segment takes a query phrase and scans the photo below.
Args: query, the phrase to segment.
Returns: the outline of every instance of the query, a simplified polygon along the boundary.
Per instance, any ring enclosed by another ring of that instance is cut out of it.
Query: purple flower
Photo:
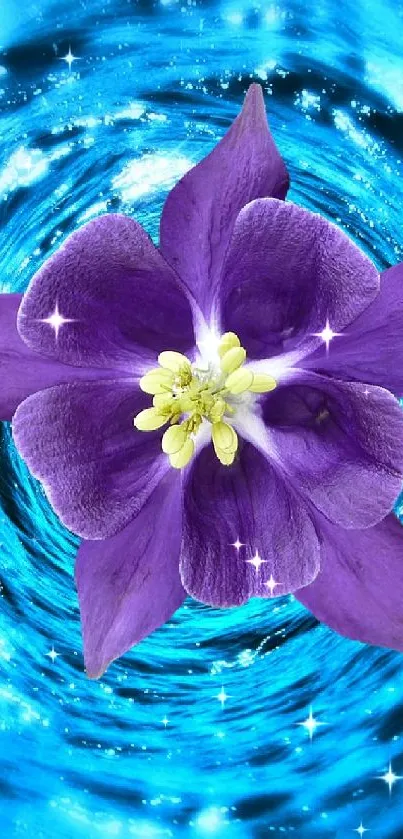
[[[285,201],[288,173],[268,130],[260,85],[251,85],[241,113],[214,151],[183,177],[168,196],[162,213],[159,250],[136,221],[121,215],[104,215],[73,233],[33,278],[25,295],[0,296],[1,419],[12,421],[15,444],[65,525],[83,538],[77,557],[76,573],[88,674],[96,679],[108,664],[167,620],[189,594],[198,600],[219,607],[240,605],[252,597],[270,597],[293,592],[318,618],[348,637],[403,651],[403,530],[391,511],[403,483],[403,415],[396,397],[403,396],[403,264],[379,274],[369,259],[333,223]]]

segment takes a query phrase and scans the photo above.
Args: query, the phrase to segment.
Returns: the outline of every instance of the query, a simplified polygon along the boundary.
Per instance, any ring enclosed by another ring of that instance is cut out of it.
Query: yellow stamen
[[[134,419],[134,424],[137,429],[141,431],[150,431],[155,430],[163,426],[167,421],[167,417],[155,408],[149,408],[141,411]]]
[[[174,382],[174,376],[172,372],[159,367],[151,370],[144,376],[140,380],[139,384],[142,391],[151,395],[163,393],[170,393]]]
[[[175,351],[162,351],[158,357],[158,361],[162,368],[169,370],[174,373],[177,373],[183,368],[191,370],[191,365],[187,357],[180,353]]]
[[[219,422],[222,418],[225,412],[228,411],[228,407],[225,402],[221,397],[218,397],[213,404],[208,413],[208,417],[212,423]]]
[[[214,448],[218,458],[221,460],[221,455],[235,454],[238,447],[238,438],[236,433],[232,426],[224,422],[219,422],[212,425],[212,437]]]
[[[240,347],[240,341],[238,337],[235,333],[231,332],[226,332],[221,338],[218,349],[218,353],[221,359],[231,348]]]
[[[246,358],[246,352],[244,348],[240,347],[233,347],[226,352],[222,357],[220,366],[223,373],[230,374],[234,371],[241,367],[244,362]]]
[[[178,452],[184,445],[187,439],[187,434],[186,423],[181,425],[173,425],[166,430],[162,438],[162,448],[163,452],[169,455],[172,455]]]
[[[169,392],[165,392],[161,394],[155,394],[153,397],[153,403],[154,407],[164,410],[167,410],[171,408],[174,409],[175,403],[177,401],[175,397]]]
[[[196,367],[181,353],[174,351],[162,351],[158,357],[159,366],[141,377],[140,388],[152,396],[153,406],[142,411],[134,418],[134,425],[140,431],[153,431],[167,425],[162,437],[161,446],[173,468],[182,469],[188,464],[195,451],[194,439],[202,424],[211,428],[212,443],[217,457],[223,465],[230,466],[234,461],[238,448],[238,436],[231,423],[231,418],[236,415],[243,393],[260,394],[268,392],[276,387],[275,378],[263,373],[254,373],[249,367],[245,368],[246,352],[235,333],[229,332],[222,336],[218,349],[220,360],[219,366]],[[257,398],[250,395],[244,401],[251,411]]]
[[[262,393],[269,392],[275,388],[277,383],[275,379],[271,376],[267,374],[254,373],[252,383],[248,389],[254,393]]]
[[[215,449],[216,455],[222,465],[227,466],[231,466],[235,458],[236,451],[230,452]]]
[[[185,443],[179,451],[168,456],[172,467],[179,469],[184,468],[188,464],[192,457],[194,453],[194,443],[192,439],[188,438]]]
[[[231,373],[227,378],[225,382],[225,388],[230,391],[233,395],[239,395],[249,390],[254,378],[253,373],[249,370],[245,368],[241,368]]]

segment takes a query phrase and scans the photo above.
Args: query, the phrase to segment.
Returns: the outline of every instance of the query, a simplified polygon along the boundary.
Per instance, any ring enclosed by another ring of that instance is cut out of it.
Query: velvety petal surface
[[[17,313],[22,300],[22,294],[0,294],[0,421],[10,421],[18,405],[28,396],[40,390],[62,383],[81,380],[98,380],[103,377],[111,377],[114,373],[94,368],[76,368],[42,356],[29,348],[22,340],[17,330]]]
[[[268,128],[263,95],[260,85],[254,84],[248,90],[242,110],[228,131],[212,152],[182,178],[168,196],[162,213],[160,231],[160,244],[163,254],[191,290],[206,315],[209,311],[213,294],[217,286],[235,221],[240,209],[253,199],[264,196],[285,197],[289,183],[288,173]]]
[[[33,278],[23,299],[18,318],[18,328],[21,336],[32,350],[72,365],[105,367],[139,373],[152,362],[160,351],[170,349],[186,352],[194,343],[191,309],[178,280],[140,224],[122,215],[109,214],[95,219],[71,234],[57,252],[49,258]],[[46,320],[56,312],[69,321],[60,326],[58,333]]]
[[[263,402],[263,418],[268,428],[279,462],[292,483],[301,492],[330,520],[345,528],[364,528],[375,524],[390,512],[401,489],[403,478],[403,412],[397,400],[387,391],[381,388],[333,380],[319,375],[301,373],[299,382],[275,389]]]
[[[223,273],[220,296],[222,331],[233,331],[238,335],[250,358],[264,358],[297,348],[304,340],[316,344],[311,334],[321,332],[329,320],[331,329],[336,332],[348,325],[375,298],[379,288],[379,275],[374,265],[344,232],[324,218],[289,202],[283,202],[268,198],[254,201],[242,210],[237,218]]]
[[[184,490],[184,525],[180,567],[183,586],[194,598],[204,603],[220,607],[241,605],[253,596],[266,597],[287,593],[307,584],[315,578],[319,568],[319,546],[315,528],[304,504],[260,452],[249,443],[244,443],[233,465],[229,467],[220,464],[211,445],[202,449],[188,473]],[[257,553],[264,562],[258,570],[249,562]],[[276,583],[274,590],[265,584],[272,577]],[[239,539],[245,545],[238,550],[232,544]]]
[[[33,475],[41,481],[49,501],[65,525],[76,534],[89,539],[100,539],[113,535],[123,528],[139,511],[155,486],[168,469],[168,459],[161,453],[160,432],[143,433],[133,427],[133,417],[149,403],[149,397],[138,390],[136,383],[125,380],[69,384],[51,388],[28,397],[18,408],[13,418],[12,431],[17,448]]]
[[[399,397],[403,397],[403,262],[386,271],[381,275],[380,292],[368,307],[339,337],[334,339],[327,354],[322,345],[307,361],[309,367],[326,372],[333,375],[379,385],[393,392]]]
[[[322,551],[321,570],[313,583],[294,595],[321,621],[348,638],[375,645],[403,651],[403,527],[392,513],[373,528],[357,531],[347,531],[324,521],[321,525],[324,541]]]
[[[99,678],[113,660],[119,657],[165,622],[182,603],[186,595],[179,577],[179,559],[181,536],[181,496],[179,475],[171,470],[151,494],[136,517],[120,533],[107,540],[82,542],[77,557],[75,574],[80,606],[86,669],[90,678]]]

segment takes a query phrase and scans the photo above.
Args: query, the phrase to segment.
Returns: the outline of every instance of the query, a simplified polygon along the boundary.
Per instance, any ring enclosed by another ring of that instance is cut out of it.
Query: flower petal
[[[137,516],[120,533],[105,541],[82,541],[77,557],[75,574],[80,604],[86,670],[91,679],[102,675],[112,661],[119,657],[169,619],[186,597],[179,575],[179,559],[181,535],[181,495],[176,473],[170,472],[163,479],[147,500]]]
[[[72,365],[105,367],[138,372],[155,360],[155,356],[164,349],[187,351],[194,345],[191,309],[177,278],[141,226],[131,219],[122,215],[109,214],[93,220],[70,235],[58,251],[49,258],[33,278],[23,299],[18,318],[18,330],[30,349]],[[56,330],[46,320],[56,312],[69,321]]]
[[[259,451],[246,442],[232,466],[224,466],[219,463],[211,446],[203,448],[188,472],[184,493],[184,530],[181,558],[181,575],[184,588],[197,600],[215,606],[239,606],[253,596],[266,597],[271,595],[271,589],[264,584],[272,577],[276,583],[273,594],[278,595],[293,591],[313,580],[319,570],[319,546],[314,526],[303,503]],[[248,561],[254,557],[256,551],[264,562],[258,570]],[[233,545],[238,539],[246,545],[238,550]]]
[[[326,355],[323,344],[306,362],[309,367],[334,375],[382,386],[391,391],[397,396],[403,397],[403,262],[385,271],[381,276],[380,291],[374,300],[362,314],[345,330],[340,338],[335,338],[332,342],[330,350]]]
[[[321,525],[323,536],[322,561],[321,570],[313,583],[295,593],[296,597],[321,621],[342,635],[354,640],[403,651],[403,527],[392,513],[372,528],[356,531],[347,531],[324,521]]]
[[[130,380],[62,384],[30,396],[19,406],[13,419],[12,431],[17,448],[33,474],[41,481],[50,502],[66,527],[84,538],[102,539],[117,533],[135,516],[169,467],[168,460],[160,451],[160,431],[144,433],[134,429],[133,418],[149,399]]]
[[[263,400],[263,418],[270,431],[270,436],[283,469],[296,488],[301,492],[330,520],[346,528],[364,528],[374,525],[390,512],[401,489],[403,477],[403,412],[397,400],[387,391],[379,388],[334,380],[301,371],[295,383],[277,388]]]
[[[64,382],[97,379],[113,375],[110,371],[103,371],[92,368],[75,368],[44,357],[32,351],[22,340],[17,330],[17,314],[22,298],[22,294],[0,294],[0,421],[10,421],[17,407],[26,397],[35,392]]]
[[[316,343],[311,334],[321,332],[328,321],[334,332],[346,327],[375,297],[379,288],[379,275],[373,264],[341,230],[320,216],[290,203],[268,198],[254,201],[242,210],[237,218],[224,269],[220,292],[221,304],[221,330],[236,332],[249,357],[264,358],[295,349],[305,340]]]
[[[204,312],[208,315],[213,292],[218,283],[223,262],[237,214],[252,199],[263,196],[285,197],[289,183],[287,171],[268,128],[261,85],[253,84],[248,90],[242,110],[224,137],[211,153],[181,179],[168,196],[161,216],[160,239],[162,252],[192,292]]]

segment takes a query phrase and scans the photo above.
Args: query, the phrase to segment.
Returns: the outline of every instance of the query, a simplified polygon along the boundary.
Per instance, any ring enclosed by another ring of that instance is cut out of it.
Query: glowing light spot
[[[52,649],[45,655],[51,659],[52,663],[54,663],[58,656],[59,658],[60,654],[56,652],[53,646],[52,645]]]
[[[223,686],[221,686],[221,690],[220,691],[215,697],[221,704],[222,709],[223,708],[225,703],[228,698],[231,698],[226,693]]]
[[[275,587],[280,584],[274,580],[272,573],[269,579],[265,581],[265,585],[268,589],[270,593],[270,596],[273,596],[273,594]]]
[[[131,204],[146,195],[160,190],[165,184],[167,188],[182,177],[193,165],[192,161],[187,157],[178,155],[164,155],[157,153],[155,154],[147,154],[126,164],[122,171],[112,179],[112,187],[117,192],[124,203]]]
[[[314,718],[312,710],[311,706],[308,718],[302,722],[298,723],[298,725],[303,726],[308,733],[311,741],[312,739],[317,727],[324,725],[324,723],[320,722]]]
[[[75,322],[73,319],[65,318],[61,313],[58,308],[58,303],[56,302],[54,311],[51,315],[46,318],[40,320],[41,323],[48,324],[54,330],[56,341],[58,340],[59,333],[62,326],[66,324]]]
[[[71,71],[71,67],[74,62],[75,61],[79,60],[79,58],[73,55],[72,51],[71,50],[71,46],[69,46],[69,50],[67,54],[59,59],[60,60],[65,61],[69,68],[69,71]]]
[[[324,327],[321,332],[316,333],[312,333],[313,336],[318,337],[322,339],[326,346],[326,352],[328,352],[331,341],[336,337],[342,337],[343,333],[334,332],[330,326],[328,318]]]
[[[241,13],[239,12],[234,12],[227,15],[226,18],[227,21],[235,25],[241,25],[243,22],[243,17]]]
[[[227,822],[222,819],[222,808],[212,807],[201,812],[197,818],[196,826],[200,832],[211,834],[216,833]]]
[[[245,561],[249,564],[250,564],[254,567],[256,572],[258,572],[262,564],[263,564],[268,561],[267,560],[263,560],[260,556],[257,550],[256,551],[256,552],[252,559],[246,560]]]
[[[393,771],[391,761],[389,764],[388,771],[382,776],[377,776],[377,778],[384,781],[388,786],[389,790],[389,794],[391,794],[392,789],[395,783],[403,778],[403,776],[396,775]]]

